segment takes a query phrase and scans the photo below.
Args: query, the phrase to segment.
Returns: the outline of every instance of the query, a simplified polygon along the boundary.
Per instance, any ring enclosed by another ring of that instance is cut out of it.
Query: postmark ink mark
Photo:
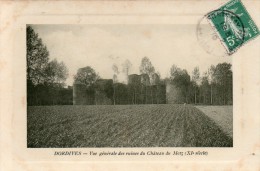
[[[238,15],[237,15],[231,11],[226,10],[222,9],[218,9],[209,13],[206,18],[210,21],[210,23],[214,28],[221,40],[229,55],[230,54],[234,53],[239,47],[241,47],[244,42],[245,38],[245,32],[244,25],[242,21],[239,17]]]
[[[199,22],[197,30],[197,38],[207,51],[207,52],[215,55],[222,56],[230,55],[237,51],[241,46],[257,37],[260,33],[256,25],[240,0],[232,0],[222,6],[218,9],[210,12],[203,17],[203,19]],[[204,39],[208,33],[201,31],[202,26],[202,20],[206,20],[207,20],[208,24],[212,27],[212,33],[210,33],[211,38]],[[220,50],[215,48],[215,44],[211,41],[217,40],[217,36],[221,43],[225,48],[226,52],[225,53]]]

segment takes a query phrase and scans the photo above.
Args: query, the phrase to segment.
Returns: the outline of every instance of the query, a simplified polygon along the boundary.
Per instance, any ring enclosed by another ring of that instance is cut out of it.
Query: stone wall
[[[87,100],[86,95],[87,97],[86,90],[86,86],[85,84],[75,83],[74,82],[73,89],[73,105],[83,105],[87,104]]]
[[[169,104],[176,104],[185,103],[185,98],[182,93],[180,89],[179,88],[175,86],[170,83],[166,83],[166,103]]]

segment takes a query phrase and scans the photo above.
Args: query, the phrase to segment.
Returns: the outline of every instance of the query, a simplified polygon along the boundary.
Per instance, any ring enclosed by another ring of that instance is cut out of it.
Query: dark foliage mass
[[[28,89],[27,98],[27,102],[28,106],[47,105],[72,105],[72,94],[73,92],[72,87],[66,88],[65,88],[59,85],[61,84],[53,84],[49,85],[43,84],[34,85],[30,82],[27,82],[27,91]]]
[[[55,105],[59,104],[64,105],[72,104],[72,89],[64,88],[64,83],[68,76],[68,70],[63,62],[59,62],[55,59],[51,61],[49,59],[49,52],[47,48],[44,44],[41,38],[39,38],[38,34],[33,30],[31,26],[28,26],[26,30],[27,46],[27,54],[26,52],[27,58],[27,105]]]
[[[212,65],[201,77],[200,72],[197,66],[192,73],[192,77],[188,74],[186,70],[183,70],[174,65],[172,66],[170,74],[171,74],[170,78],[167,81],[170,83],[172,91],[168,94],[169,98],[172,103],[184,103],[195,104],[218,105],[229,105],[233,104],[233,86],[232,75],[231,64],[225,63],[221,63],[215,66]]]
[[[96,73],[94,69],[89,66],[82,68],[79,69],[77,73],[74,77],[75,83],[80,83],[84,84],[88,87],[92,86],[96,81],[99,77],[97,73]]]

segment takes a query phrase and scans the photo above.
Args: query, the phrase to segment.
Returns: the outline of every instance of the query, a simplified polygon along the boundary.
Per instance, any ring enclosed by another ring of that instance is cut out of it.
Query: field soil
[[[226,134],[227,134],[231,137],[233,137],[233,106],[195,106],[199,109],[205,114],[215,121],[217,125],[219,125]]]
[[[27,146],[32,148],[47,147],[233,147],[233,142],[232,137],[228,136],[216,122],[194,106],[188,105],[118,105],[94,105],[92,106],[42,106],[28,107],[27,122]]]

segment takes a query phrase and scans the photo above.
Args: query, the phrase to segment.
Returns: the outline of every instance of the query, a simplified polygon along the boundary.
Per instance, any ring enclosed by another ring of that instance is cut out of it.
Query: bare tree
[[[143,74],[147,74],[149,76],[150,80],[152,79],[152,75],[155,73],[155,69],[150,60],[148,57],[143,57],[145,58],[142,58],[141,64],[139,68],[140,69],[140,73]],[[147,96],[147,91],[145,91],[145,96]],[[152,95],[152,88],[151,90],[151,97]]]
[[[208,75],[210,87],[210,103],[212,106],[213,102],[213,88],[214,78],[213,74],[214,76],[215,66],[212,65],[209,69],[208,71]]]
[[[132,64],[128,59],[126,60],[125,61],[122,65],[123,70],[121,71],[126,74],[127,82],[128,84],[128,76],[130,71],[132,67]]]
[[[148,57],[143,57],[145,58],[142,58],[141,64],[139,70],[140,68],[140,73],[143,74],[148,74],[151,79],[153,73],[155,73],[155,69],[150,60]]]
[[[113,64],[112,69],[114,73],[113,78],[113,90],[114,88],[113,95],[113,103],[115,106],[116,102],[116,83],[118,83],[118,78],[119,70],[117,65],[115,64]]]

